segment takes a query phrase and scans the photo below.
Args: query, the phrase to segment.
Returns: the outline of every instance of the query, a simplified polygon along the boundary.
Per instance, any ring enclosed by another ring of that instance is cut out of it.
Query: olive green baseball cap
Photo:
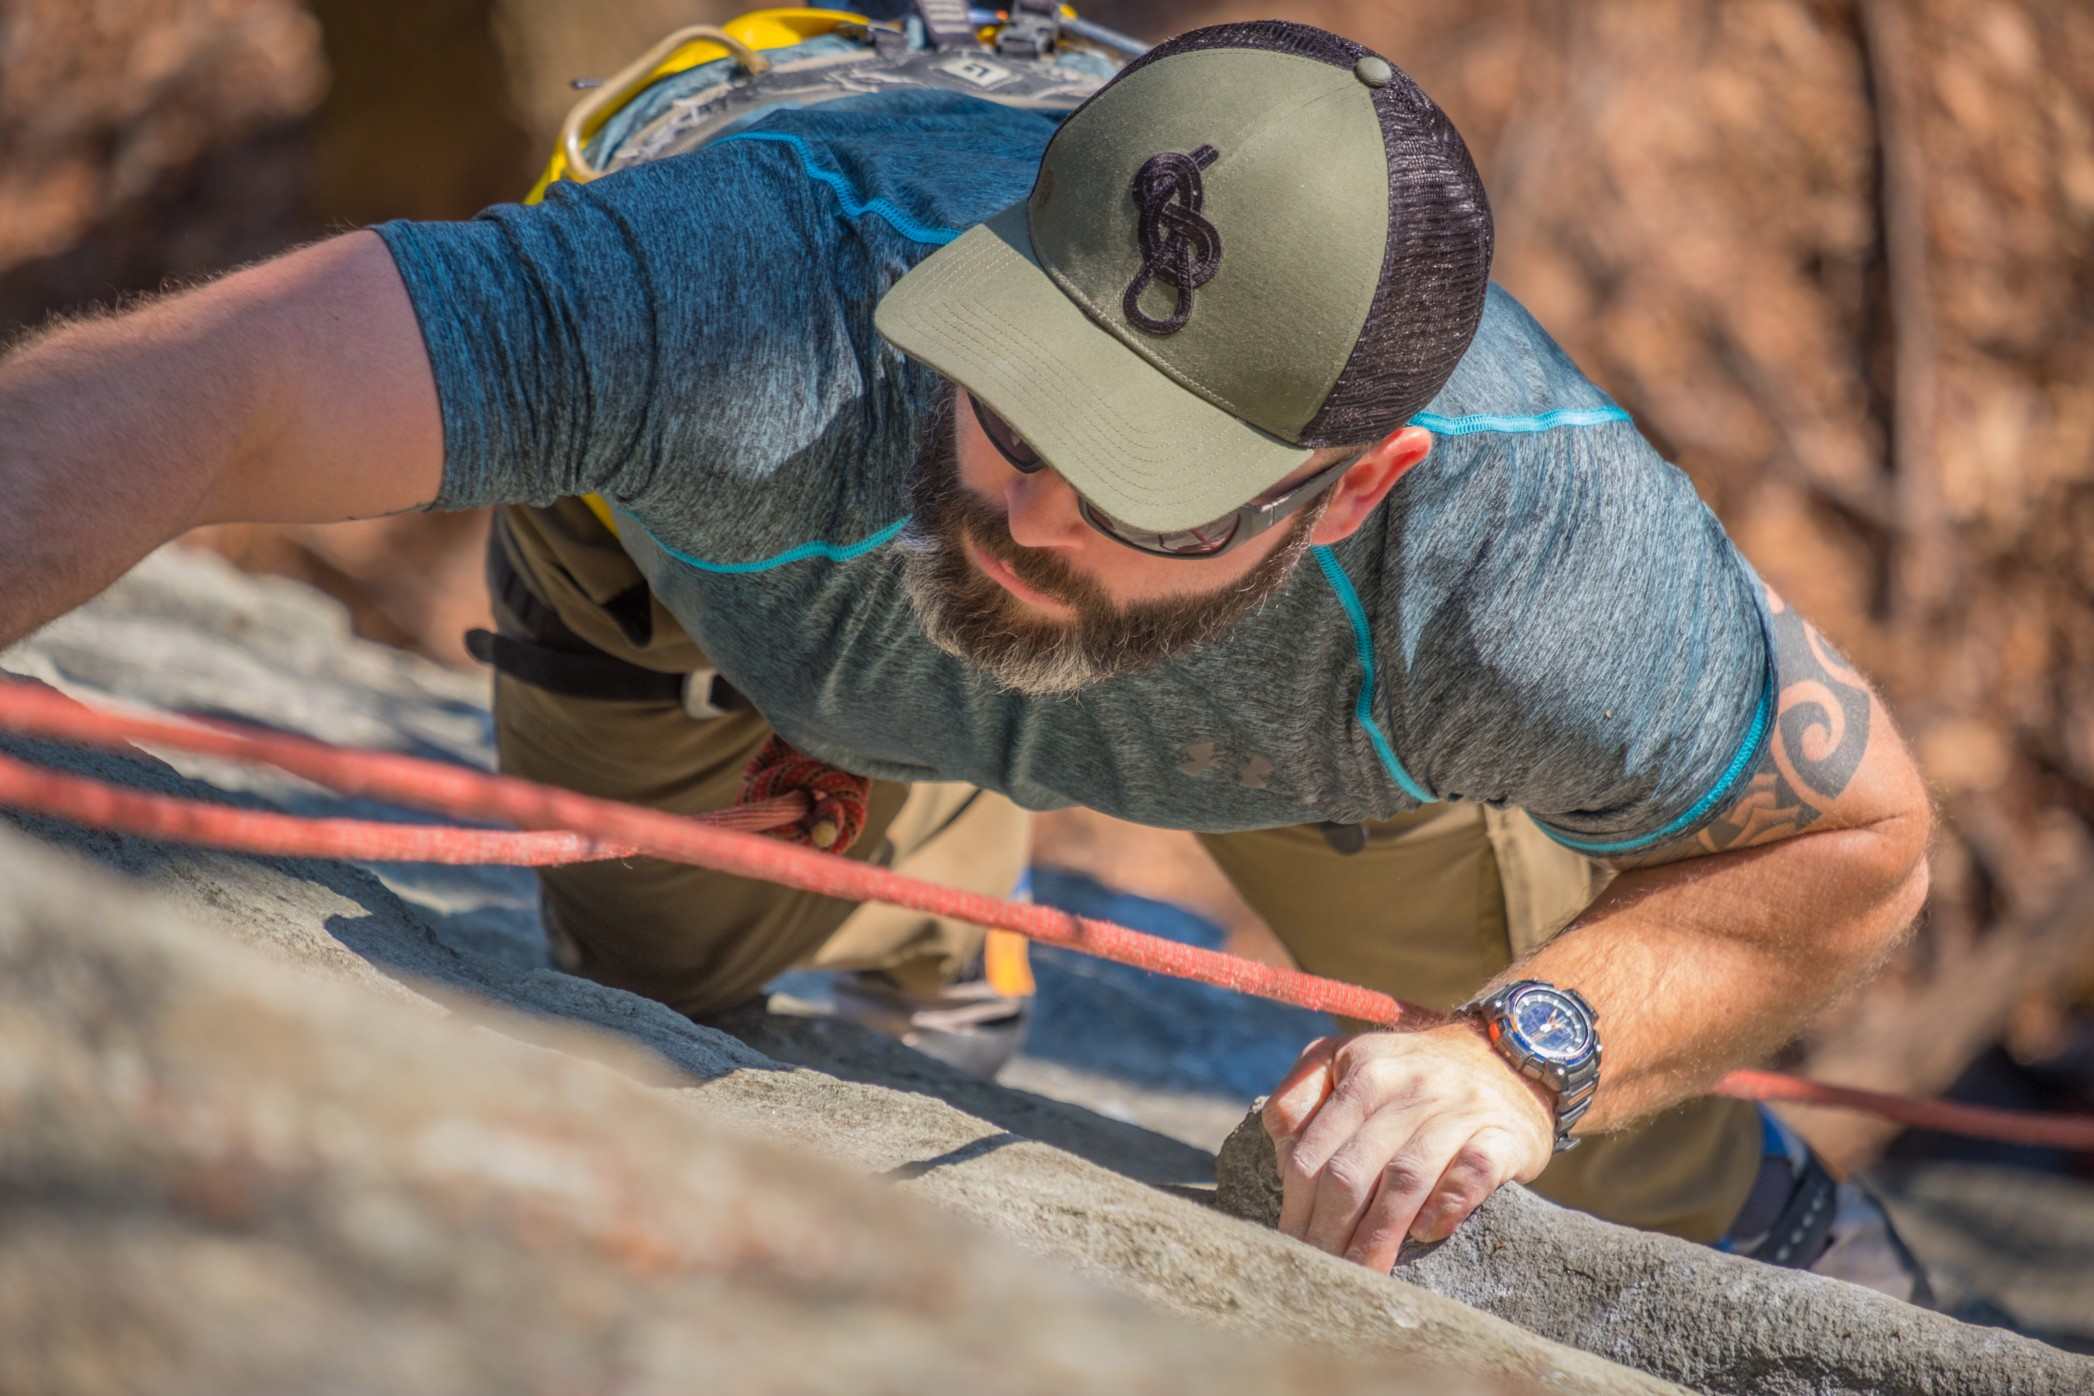
[[[875,326],[893,345],[979,396],[1097,508],[1139,529],[1170,530],[1201,526],[1268,491],[1323,446],[1371,442],[1404,424],[1451,375],[1480,318],[1491,251],[1490,212],[1466,149],[1440,110],[1385,58],[1321,29],[1273,21],[1200,29],[1149,52],[1067,118],[1049,144],[1030,195],[927,257],[880,300]]]

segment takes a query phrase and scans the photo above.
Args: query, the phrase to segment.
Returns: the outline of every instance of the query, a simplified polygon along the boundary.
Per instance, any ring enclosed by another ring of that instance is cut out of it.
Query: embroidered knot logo
[[[1223,250],[1220,234],[1200,213],[1204,200],[1202,173],[1219,155],[1212,145],[1202,145],[1191,153],[1163,152],[1150,157],[1134,176],[1131,193],[1140,210],[1138,240],[1144,263],[1123,296],[1123,310],[1129,322],[1154,335],[1170,335],[1183,328],[1192,314],[1195,291],[1217,273]],[[1169,319],[1156,319],[1142,310],[1138,300],[1158,277],[1177,288],[1176,304]]]

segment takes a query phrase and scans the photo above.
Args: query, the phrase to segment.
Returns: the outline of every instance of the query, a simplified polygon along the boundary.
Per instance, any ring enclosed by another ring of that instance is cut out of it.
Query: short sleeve
[[[756,442],[783,451],[863,401],[866,366],[843,323],[851,281],[878,279],[846,227],[813,206],[810,182],[792,174],[777,146],[741,140],[721,143],[582,185],[556,184],[538,206],[503,205],[464,222],[391,222],[377,228],[396,261],[417,314],[436,382],[445,437],[445,469],[436,508],[552,501],[597,490],[628,504],[660,491],[696,488],[692,473],[745,458]]]
[[[1393,723],[1419,777],[1435,795],[1523,807],[1558,841],[1593,856],[1624,855],[1689,835],[1737,798],[1764,746],[1778,684],[1763,591],[1751,569],[1684,475],[1661,458],[1617,408],[1610,421],[1493,438],[1477,446],[1467,468],[1454,471],[1416,531],[1416,544],[1449,580],[1429,615],[1410,617],[1409,683]]]

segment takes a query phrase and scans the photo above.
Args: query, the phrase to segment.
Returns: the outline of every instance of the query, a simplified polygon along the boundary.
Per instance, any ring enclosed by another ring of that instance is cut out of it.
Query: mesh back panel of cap
[[[1394,63],[1390,83],[1370,90],[1388,160],[1389,234],[1380,279],[1359,338],[1326,399],[1304,428],[1300,444],[1317,447],[1368,443],[1398,428],[1436,395],[1471,342],[1482,315],[1494,245],[1494,229],[1487,196],[1466,144],[1442,110]],[[1254,48],[1299,55],[1350,69],[1364,56],[1383,57],[1358,43],[1312,26],[1277,19],[1214,26],[1190,31],[1153,49],[1122,69],[1115,82],[1156,61],[1178,54],[1217,48]]]

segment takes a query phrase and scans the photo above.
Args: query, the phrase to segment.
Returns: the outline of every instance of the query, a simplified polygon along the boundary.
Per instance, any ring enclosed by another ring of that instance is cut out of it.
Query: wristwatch
[[[1504,986],[1458,1011],[1479,1021],[1495,1049],[1523,1076],[1540,1084],[1555,1097],[1556,1153],[1571,1149],[1579,1142],[1570,1132],[1588,1109],[1597,1087],[1601,1050],[1596,1028],[1596,1012],[1578,991],[1535,980],[1523,980]]]

